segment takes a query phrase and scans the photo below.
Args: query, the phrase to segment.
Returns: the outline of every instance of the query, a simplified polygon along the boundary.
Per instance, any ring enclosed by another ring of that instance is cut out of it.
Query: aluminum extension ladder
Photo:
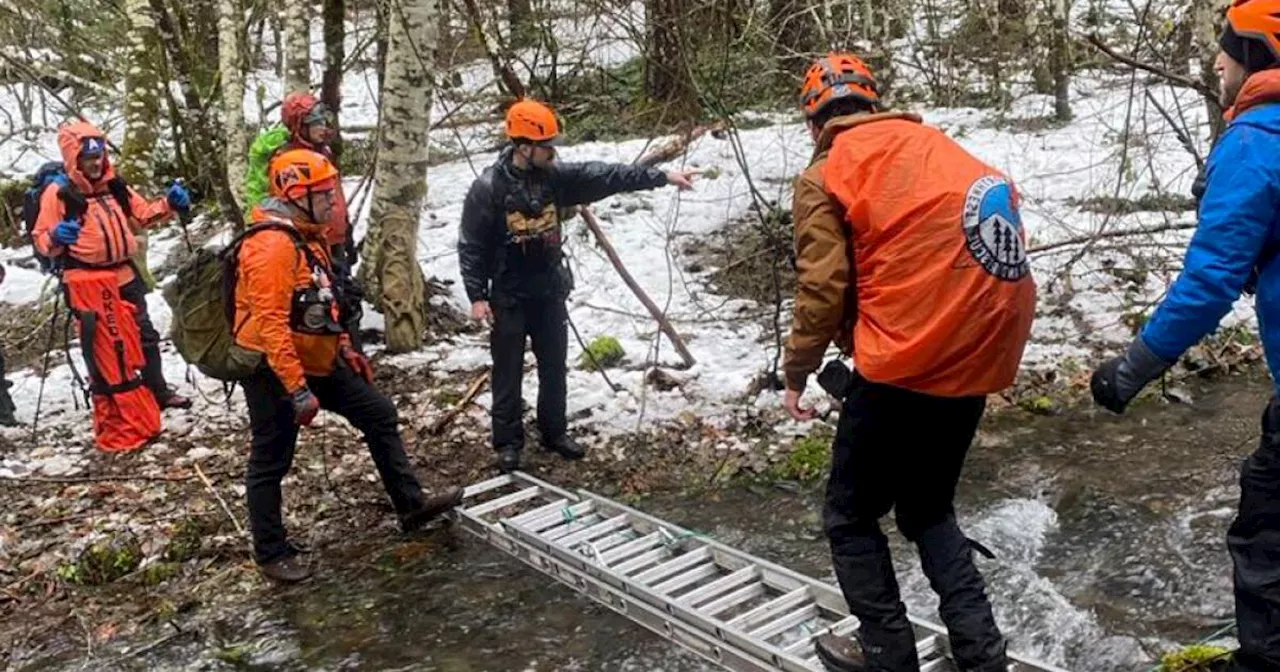
[[[837,587],[799,574],[586,491],[570,492],[517,471],[466,487],[462,505],[451,515],[462,527],[522,561],[707,660],[733,672],[786,671],[823,672],[811,640],[826,631],[849,636],[858,626]],[[949,655],[945,628],[912,616],[922,672],[957,672]],[[1059,668],[1010,653],[1010,672],[1067,672]]]

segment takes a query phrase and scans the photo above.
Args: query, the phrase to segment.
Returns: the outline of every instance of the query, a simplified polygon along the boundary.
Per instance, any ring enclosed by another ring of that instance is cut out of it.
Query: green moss
[[[1195,644],[1167,654],[1162,657],[1159,672],[1215,672],[1225,667],[1230,651],[1223,647],[1204,644]]]
[[[823,425],[809,435],[798,439],[784,460],[774,467],[771,475],[778,480],[790,480],[808,482],[819,479],[829,471],[831,463],[831,443],[833,435],[829,427]]]
[[[164,559],[169,562],[182,563],[196,556],[200,550],[205,532],[200,520],[196,518],[186,518],[179,522],[172,535],[164,554]]]
[[[115,581],[133,572],[140,564],[142,557],[141,549],[137,540],[131,536],[120,536],[93,544],[84,550],[75,562],[62,564],[56,569],[57,576],[66,582],[89,585],[104,585]]]
[[[155,586],[166,582],[177,574],[181,570],[181,565],[176,562],[160,562],[158,563],[153,563],[143,570],[143,583],[149,586]]]
[[[624,350],[616,338],[609,336],[601,336],[594,339],[588,346],[586,351],[581,354],[579,358],[580,368],[590,371],[596,370],[597,365],[602,368],[611,368],[622,362],[626,355]]]

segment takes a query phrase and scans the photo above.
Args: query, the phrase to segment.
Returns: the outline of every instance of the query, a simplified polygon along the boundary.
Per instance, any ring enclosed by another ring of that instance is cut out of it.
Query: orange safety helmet
[[[513,142],[547,146],[559,144],[559,122],[551,108],[544,104],[531,99],[521,99],[509,108],[506,115],[506,134]]]
[[[279,153],[269,162],[268,171],[269,195],[283,199],[296,207],[304,209],[315,223],[320,223],[316,217],[310,201],[310,196],[315,193],[330,192],[336,188],[339,174],[332,162],[321,154],[312,150],[299,148],[287,150]],[[305,201],[300,202],[300,197],[306,197]]]
[[[844,53],[831,53],[814,62],[807,71],[801,88],[800,102],[807,118],[813,119],[832,101],[845,98],[852,98],[873,107],[878,107],[880,102],[876,81],[868,66],[855,55]]]
[[[1280,0],[1234,0],[1226,15],[1229,32],[1234,32],[1237,36],[1266,44],[1272,61],[1280,61]],[[1241,59],[1235,54],[1231,55],[1243,63],[1254,58]],[[1224,48],[1229,37],[1224,35]]]

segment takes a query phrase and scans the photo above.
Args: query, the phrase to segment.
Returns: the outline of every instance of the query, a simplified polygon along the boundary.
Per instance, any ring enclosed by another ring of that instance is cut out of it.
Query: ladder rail
[[[824,669],[814,653],[812,643],[815,636],[830,631],[846,637],[858,627],[837,587],[754,556],[586,490],[569,491],[519,471],[468,486],[464,492],[464,505],[449,514],[462,528],[516,558],[709,661],[736,672],[820,672]],[[944,627],[909,614],[920,650],[922,670],[953,672]],[[1066,670],[1010,652],[1011,672],[1062,672]],[[466,506],[465,501],[496,490],[498,496]],[[505,495],[501,488],[516,488]]]

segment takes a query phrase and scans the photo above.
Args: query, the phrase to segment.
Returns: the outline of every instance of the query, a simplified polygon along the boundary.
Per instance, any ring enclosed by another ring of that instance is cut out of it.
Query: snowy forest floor
[[[617,337],[628,355],[610,375],[621,391],[610,391],[596,372],[570,370],[570,427],[590,450],[586,462],[571,465],[539,453],[531,427],[527,468],[554,482],[578,485],[620,498],[746,482],[798,483],[820,477],[835,413],[815,385],[809,399],[827,412],[823,420],[802,424],[787,420],[767,379],[790,320],[788,228],[762,223],[755,213],[789,205],[789,180],[805,166],[811,149],[805,129],[792,117],[753,114],[752,129],[698,139],[679,163],[702,171],[696,191],[681,195],[670,189],[612,197],[594,208],[625,263],[686,337],[698,364],[686,371],[577,219],[566,226],[577,287],[569,315],[586,338]],[[46,647],[76,642],[92,649],[147,624],[164,623],[190,607],[262,589],[242,535],[247,420],[239,393],[226,402],[216,381],[196,380],[196,408],[166,413],[164,436],[134,455],[105,455],[92,449],[88,411],[75,405],[71,370],[58,345],[46,377],[41,376],[52,287],[34,268],[29,248],[0,249],[9,277],[0,288],[0,339],[14,363],[9,375],[24,427],[0,430],[0,645],[13,663],[30,660]],[[961,108],[923,110],[924,117],[1016,181],[1024,197],[1023,216],[1040,291],[1038,318],[1018,385],[992,400],[991,422],[1035,423],[1035,415],[1094,416],[1088,407],[1071,408],[1084,397],[1090,366],[1128,341],[1176,274],[1194,216],[1183,198],[1194,175],[1194,162],[1150,100],[1181,111],[1198,130],[1206,113],[1193,94],[1150,85],[1151,99],[1135,97],[1132,81],[1101,70],[1079,77],[1073,101],[1077,120],[1063,126],[1044,122],[1053,101],[1045,96],[1024,95],[1008,114]],[[463,157],[432,166],[419,243],[419,262],[436,287],[430,343],[417,354],[375,357],[379,386],[397,403],[411,459],[429,487],[480,480],[494,473],[488,439],[488,392],[483,392],[439,435],[430,430],[488,365],[486,333],[458,318],[465,307],[454,249],[463,198],[476,173],[494,159],[492,124],[438,132]],[[395,552],[393,519],[358,436],[337,417],[324,416],[318,427],[304,432],[286,488],[286,523],[298,542],[329,554]],[[1170,377],[1173,396],[1190,401],[1188,379],[1250,368],[1259,355],[1250,301],[1241,300],[1220,334],[1196,349]],[[645,151],[650,139],[566,146],[564,160],[632,161]],[[153,235],[149,261],[162,285],[186,254],[179,232],[173,227]],[[184,362],[165,344],[166,374],[185,392],[193,392]],[[148,298],[154,321],[166,333],[171,315],[158,291]],[[207,220],[196,238],[214,245],[226,235]],[[537,384],[530,354],[524,396],[532,404]],[[339,573],[369,557],[349,556],[323,571]],[[377,109],[358,99],[352,106],[371,120]],[[367,309],[366,328],[377,332],[381,318]],[[570,361],[576,364],[581,350],[571,339]]]

